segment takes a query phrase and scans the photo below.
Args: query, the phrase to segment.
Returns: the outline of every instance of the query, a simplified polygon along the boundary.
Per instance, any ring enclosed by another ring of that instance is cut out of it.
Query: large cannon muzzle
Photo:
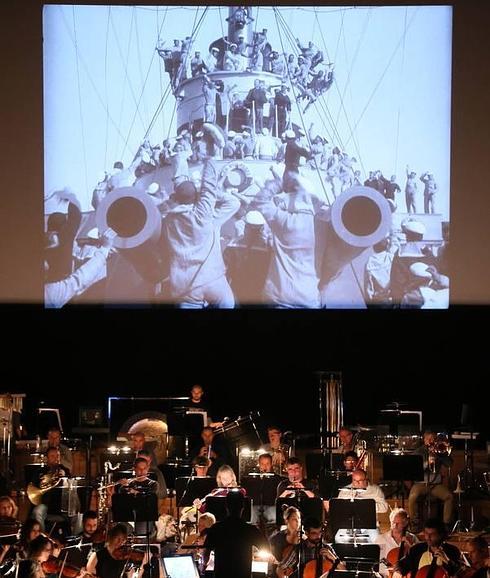
[[[168,271],[166,253],[164,243],[161,237],[162,227],[162,216],[149,195],[133,187],[123,187],[112,191],[101,201],[96,213],[96,221],[99,231],[104,231],[110,226],[117,234],[112,245],[132,264],[134,268],[143,279],[151,283],[158,283],[166,277]]]
[[[362,286],[362,270],[355,271],[353,267],[350,271],[346,271],[346,266],[353,264],[354,260],[366,250],[386,237],[391,229],[392,213],[390,205],[383,195],[371,187],[357,186],[344,191],[334,202],[331,208],[330,217],[320,234],[325,237],[321,240],[322,252],[319,287],[322,293],[322,301],[325,306],[364,306],[365,304],[360,286]],[[332,285],[340,276],[348,277],[336,288]],[[328,303],[323,302],[325,296]],[[353,275],[358,275],[356,280]]]

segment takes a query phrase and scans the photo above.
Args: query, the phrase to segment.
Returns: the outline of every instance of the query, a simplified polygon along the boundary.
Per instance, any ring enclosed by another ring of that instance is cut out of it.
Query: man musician
[[[424,529],[424,535],[425,541],[412,546],[408,552],[408,554],[398,561],[394,568],[395,571],[399,572],[404,576],[410,574],[410,578],[414,578],[418,575],[418,571],[425,567],[429,567],[427,576],[435,575],[435,571],[439,568],[444,569],[449,576],[454,576],[461,565],[461,554],[457,547],[445,542],[446,534],[446,530],[444,524],[435,518],[425,520]]]
[[[40,471],[37,478],[33,482],[34,486],[46,491],[41,495],[41,503],[37,505],[33,508],[31,516],[40,524],[41,530],[45,530],[45,522],[48,515],[61,516],[62,519],[59,496],[52,492],[52,489],[56,487],[62,477],[71,477],[70,471],[61,464],[61,457],[60,450],[56,447],[48,447],[46,454],[47,463]]]
[[[277,498],[288,498],[295,497],[298,492],[300,492],[310,498],[316,497],[316,487],[314,483],[308,480],[303,477],[303,467],[299,459],[292,457],[294,458],[289,458],[286,464],[286,470],[288,479],[281,482],[277,488]]]
[[[159,488],[159,483],[148,476],[150,467],[148,462],[145,458],[141,457],[135,460],[133,468],[135,476],[131,479],[122,479],[119,483],[119,493],[135,495],[136,496],[141,495],[158,494]],[[135,534],[144,534],[148,532],[153,533],[155,529],[155,522],[135,522]]]

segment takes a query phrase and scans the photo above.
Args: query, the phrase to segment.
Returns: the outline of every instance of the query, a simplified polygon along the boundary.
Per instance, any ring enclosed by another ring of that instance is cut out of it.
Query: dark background
[[[45,312],[38,304],[42,295],[42,230],[43,199],[41,2],[6,1],[2,5],[2,89],[1,93],[2,137],[2,224],[4,261],[0,282],[2,340],[0,370],[0,390],[29,393],[28,408],[45,399],[62,408],[67,427],[77,424],[79,406],[106,405],[108,395],[154,396],[185,395],[193,383],[200,382],[212,397],[218,417],[242,415],[253,409],[297,432],[317,431],[319,418],[317,370],[342,371],[346,422],[374,424],[383,405],[394,400],[406,402],[414,409],[423,409],[426,424],[440,424],[450,428],[458,426],[463,402],[471,405],[475,428],[488,434],[490,285],[489,280],[489,235],[490,193],[488,184],[489,140],[489,4],[480,0],[454,1],[453,89],[451,224],[451,288],[453,305],[449,311],[213,311],[191,312],[156,309],[69,309]],[[421,88],[430,99],[430,87]]]

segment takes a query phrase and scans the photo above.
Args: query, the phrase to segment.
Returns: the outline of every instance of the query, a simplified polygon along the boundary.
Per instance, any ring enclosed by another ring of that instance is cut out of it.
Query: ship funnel
[[[159,211],[150,197],[145,193],[138,190],[134,187],[123,187],[112,191],[101,201],[96,213],[96,221],[98,229],[103,231],[110,227],[117,233],[113,245],[133,266],[142,278],[151,283],[157,283],[164,279],[167,273],[166,261],[161,239],[162,219]]]
[[[320,228],[320,235],[324,237],[320,242],[322,247],[320,279],[319,287],[322,294],[328,285],[332,283],[356,257],[360,256],[364,251],[380,241],[389,234],[392,218],[390,205],[383,195],[371,187],[357,186],[345,191],[335,200],[331,208],[329,221],[325,222],[325,226]]]

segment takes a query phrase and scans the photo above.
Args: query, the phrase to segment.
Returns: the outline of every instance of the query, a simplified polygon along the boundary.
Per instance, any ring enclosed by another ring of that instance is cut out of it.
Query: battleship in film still
[[[329,60],[327,46],[302,37],[273,9],[278,31],[275,35],[260,24],[260,9],[238,5],[219,12],[222,35],[204,46],[198,40],[209,13],[207,8],[195,15],[193,28],[184,39],[171,39],[161,31],[155,49],[165,74],[161,99],[151,123],[130,165],[115,161],[113,169],[103,172],[90,200],[94,211],[84,211],[77,235],[79,243],[94,247],[101,241],[93,238],[109,228],[114,231],[111,245],[118,252],[109,257],[101,301],[179,303],[179,292],[168,291],[169,259],[162,222],[175,211],[175,191],[190,182],[198,191],[201,187],[204,161],[211,155],[217,168],[220,186],[232,199],[220,222],[219,246],[234,298],[213,303],[203,299],[201,306],[269,305],[283,307],[366,307],[366,303],[383,306],[399,305],[405,294],[415,291],[413,306],[447,307],[448,281],[442,270],[433,273],[443,252],[443,216],[430,206],[431,186],[435,197],[437,186],[431,173],[422,174],[425,210],[409,205],[410,180],[416,190],[415,173],[407,165],[406,211],[400,200],[402,192],[395,178],[386,179],[379,169],[365,171],[355,137],[350,139],[353,152],[348,152],[328,104],[327,94],[336,88],[336,63]],[[263,190],[274,190],[276,206],[292,214],[288,186],[299,187],[322,206],[322,227],[315,227],[312,254],[290,253],[287,259],[312,260],[312,271],[304,273],[305,263],[293,264],[289,270],[274,268],[274,253],[284,251],[284,242],[259,204]],[[390,292],[389,274],[396,251],[400,255],[408,244],[401,286]],[[154,142],[156,117],[167,110],[168,135],[161,142]],[[280,295],[281,275],[292,278],[292,283],[306,288]],[[375,261],[373,280],[366,282],[367,261],[381,253],[384,261]],[[206,256],[188,281],[194,283],[205,266]],[[271,275],[276,277],[276,287],[264,298]],[[300,177],[295,186],[290,184],[290,174]],[[246,232],[256,234],[247,246]],[[235,257],[245,250],[248,256]]]

